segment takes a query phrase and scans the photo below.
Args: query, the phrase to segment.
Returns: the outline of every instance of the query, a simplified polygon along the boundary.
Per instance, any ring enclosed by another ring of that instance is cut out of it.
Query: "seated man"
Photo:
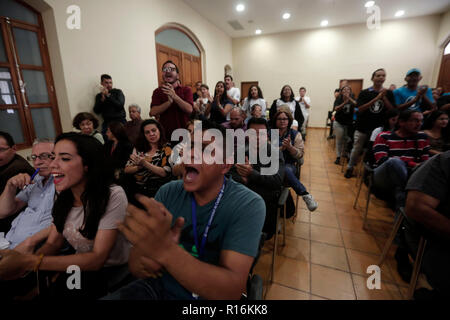
[[[236,130],[239,129],[243,129],[244,131],[248,128],[247,127],[245,123],[246,115],[244,111],[238,107],[234,107],[230,112],[230,121],[221,124],[227,129],[232,129]]]
[[[409,175],[413,169],[429,158],[429,151],[430,147],[426,133],[419,132],[422,124],[423,116],[420,111],[405,110],[401,112],[398,121],[399,129],[395,131],[381,132],[374,142],[373,149],[375,159],[374,186],[381,191],[390,192],[394,191],[396,206],[396,212],[399,207],[404,207],[405,201],[405,186]]]
[[[435,290],[432,295],[433,297],[450,296],[450,276],[448,272],[450,265],[450,253],[449,249],[450,239],[450,150],[434,157],[425,163],[413,174],[408,183],[406,188],[408,191],[405,212],[407,216],[426,228],[428,232],[427,238],[427,242],[422,262],[422,271],[426,274],[428,282]],[[407,227],[406,232],[407,240],[410,234]]]
[[[12,177],[20,173],[26,173],[32,175],[35,170],[33,168],[26,160],[16,153],[16,147],[13,139],[11,135],[6,132],[0,131],[0,192],[1,194],[4,190],[8,180]],[[7,219],[0,219],[0,232],[7,232],[10,228],[11,221],[15,217],[11,217]]]
[[[234,180],[243,184],[253,191],[259,194],[264,200],[266,207],[266,217],[263,230],[267,235],[266,240],[269,240],[273,235],[275,231],[277,214],[278,200],[284,179],[284,163],[283,154],[277,149],[271,148],[268,139],[268,124],[266,120],[262,118],[250,118],[247,128],[255,130],[257,138],[257,154],[259,154],[261,143],[266,143],[269,157],[272,152],[277,153],[278,169],[274,174],[268,175],[261,174],[261,168],[271,167],[271,163],[266,164],[262,164],[259,156],[255,164],[251,164],[246,161],[246,164],[235,164],[230,170],[231,175]],[[262,141],[260,140],[259,133],[264,130],[267,130]],[[249,157],[249,146],[248,142],[245,147],[246,156]]]
[[[201,143],[205,151],[202,158],[202,150],[184,153],[184,157],[190,156],[192,161],[200,164],[184,164],[185,168],[183,180],[173,181],[161,187],[154,199],[137,196],[145,211],[130,205],[125,223],[118,228],[133,245],[130,255],[129,263],[130,271],[136,276],[143,279],[134,282],[104,299],[182,299],[187,300],[198,299],[239,299],[245,290],[249,271],[258,249],[264,218],[265,206],[260,196],[238,183],[224,177],[232,165],[219,163],[225,160],[225,142],[221,148],[217,141],[207,137],[205,132]],[[224,141],[225,135],[223,127],[204,120],[202,130],[217,129]],[[156,279],[153,273],[163,271],[162,277]],[[199,136],[195,132],[194,140]]]
[[[31,182],[30,175],[26,173],[19,174],[9,179],[3,192],[0,197],[0,219],[3,219],[17,212],[26,206],[28,206],[13,220],[11,228],[5,237],[10,243],[9,249],[15,249],[23,253],[33,253],[36,245],[47,238],[52,220],[52,213],[55,191],[53,180],[49,166],[52,161],[52,155],[54,143],[47,140],[43,141],[34,141],[32,149],[32,159],[34,167],[40,171]],[[17,189],[23,190],[16,196]]]

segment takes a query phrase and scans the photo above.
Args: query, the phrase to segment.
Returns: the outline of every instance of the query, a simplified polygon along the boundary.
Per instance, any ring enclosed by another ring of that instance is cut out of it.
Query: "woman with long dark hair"
[[[113,273],[126,266],[128,260],[129,244],[123,236],[117,230],[117,222],[125,220],[127,201],[125,193],[121,187],[112,185],[112,175],[105,159],[102,146],[95,138],[77,133],[65,133],[56,138],[54,152],[54,160],[49,164],[54,177],[55,189],[58,193],[52,212],[53,222],[49,236],[41,248],[34,254],[23,254],[13,251],[2,251],[0,263],[0,280],[16,279],[22,276],[27,272],[41,270],[62,272],[53,284],[50,291],[56,297],[76,295],[85,298],[98,298],[107,293],[108,286],[107,281]],[[68,290],[66,283],[66,277],[71,276],[65,272],[68,267],[76,265],[81,269],[81,290]],[[76,253],[63,256],[59,255],[66,240],[73,248]]]
[[[284,105],[288,106],[292,116],[297,121],[299,129],[301,128],[305,119],[302,112],[300,105],[296,99],[295,101],[294,93],[291,86],[286,84],[281,88],[280,97],[274,100],[270,108],[269,115],[270,121],[273,122],[274,117],[280,107]]]
[[[448,114],[442,111],[438,110],[432,112],[428,117],[425,122],[424,127],[424,131],[427,135],[430,142],[431,147],[430,152],[431,155],[439,154],[449,149],[449,140],[447,127],[448,127],[449,118]]]
[[[166,141],[164,130],[159,122],[153,119],[149,119],[142,122],[139,138],[127,163],[124,172],[133,175],[134,182],[137,186],[136,192],[140,193],[149,197],[153,197],[162,185],[171,180],[172,176],[169,160],[172,150],[170,146]]]
[[[125,126],[120,122],[111,122],[108,126],[106,133],[108,140],[105,145],[105,149],[106,157],[108,161],[112,166],[114,170],[114,177],[118,179],[126,164],[132,152],[133,147],[128,138],[125,130]]]
[[[296,173],[296,163],[302,159],[304,150],[304,143],[301,135],[298,131],[291,129],[293,118],[288,106],[281,106],[277,112],[273,115],[271,127],[279,130],[279,142],[280,150],[283,154],[285,162],[285,178],[289,186],[293,188],[296,193],[301,196],[310,211],[316,210],[318,206],[312,195],[308,193],[305,186],[298,180]]]
[[[233,103],[228,99],[225,82],[221,81],[218,81],[215,87],[215,91],[213,101],[211,104],[210,120],[216,123],[221,124],[227,121],[227,117],[233,107]]]
[[[242,107],[243,111],[245,111],[247,115],[247,119],[251,118],[252,116],[252,108],[254,105],[258,105],[261,107],[262,111],[262,117],[265,118],[266,116],[266,102],[263,96],[263,94],[260,87],[256,85],[253,85],[249,88],[247,97],[244,100]]]

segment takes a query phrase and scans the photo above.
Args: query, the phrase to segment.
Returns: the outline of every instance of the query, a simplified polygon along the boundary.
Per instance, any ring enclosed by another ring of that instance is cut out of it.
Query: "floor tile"
[[[339,229],[332,228],[319,226],[315,225],[311,225],[311,240],[312,240],[333,245],[338,246],[343,246],[343,243],[341,235]]]
[[[379,261],[379,255],[371,254],[358,251],[350,249],[346,249],[350,267],[350,272],[361,275],[366,276],[368,275],[367,271],[367,267],[373,265],[377,265]],[[381,268],[381,280],[384,281],[386,280],[393,281],[394,279],[391,273],[391,271],[387,264],[383,264]]]
[[[295,224],[289,223],[287,223],[286,228],[286,234],[290,236],[293,236],[305,239],[310,239],[310,224],[308,223],[298,222],[298,220]]]
[[[321,212],[315,212],[311,215],[310,219],[312,224],[329,227],[338,228],[338,223],[337,218],[335,214],[329,214]]]
[[[401,300],[402,296],[397,286],[393,284],[382,282],[380,284],[380,289],[374,288],[369,290],[367,283],[367,278],[362,276],[353,274],[352,276],[357,298],[359,300]]]
[[[351,276],[349,273],[313,264],[311,266],[311,294],[312,294],[331,299],[340,300],[352,300],[356,299]]]
[[[273,283],[268,290],[268,291],[267,295],[265,299],[268,300],[309,300],[310,298],[310,294],[290,288],[274,283]]]
[[[369,253],[381,254],[380,250],[377,245],[373,236],[367,234],[355,232],[351,232],[342,230],[342,234],[344,242],[346,248],[353,249]]]
[[[310,291],[310,264],[306,262],[292,259],[281,256],[276,257],[274,282],[292,288],[297,289],[308,292]]]
[[[346,253],[344,247],[338,247],[329,245],[322,243],[311,241],[311,263],[317,264],[337,269],[348,272],[349,270]]]
[[[310,241],[298,238],[286,236],[286,246],[280,246],[278,252],[280,255],[300,261],[310,261]]]

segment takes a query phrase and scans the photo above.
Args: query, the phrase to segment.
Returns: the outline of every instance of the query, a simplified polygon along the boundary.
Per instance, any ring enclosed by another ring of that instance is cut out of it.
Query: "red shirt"
[[[182,110],[174,100],[167,110],[160,114],[160,122],[164,129],[167,141],[171,141],[171,137],[172,133],[175,129],[181,128],[185,128],[187,123],[189,120],[190,113],[187,113]],[[176,94],[183,100],[192,105],[193,105],[193,95],[190,87],[179,86],[174,89]],[[154,90],[152,97],[151,107],[160,105],[166,102],[168,99],[167,95],[163,93],[162,88],[158,88]]]

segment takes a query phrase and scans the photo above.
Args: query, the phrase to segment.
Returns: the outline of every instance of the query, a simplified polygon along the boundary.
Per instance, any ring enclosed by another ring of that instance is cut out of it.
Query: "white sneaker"
[[[308,195],[303,195],[302,197],[307,206],[309,211],[311,211],[311,212],[316,210],[318,206],[318,203],[316,202],[311,194],[306,194]]]

